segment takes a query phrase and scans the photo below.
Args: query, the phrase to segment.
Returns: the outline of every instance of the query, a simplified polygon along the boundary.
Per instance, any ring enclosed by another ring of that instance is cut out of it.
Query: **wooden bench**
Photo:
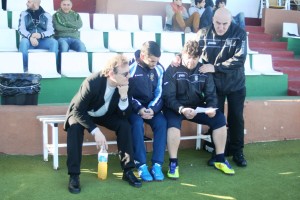
[[[41,115],[36,117],[41,123],[42,121],[43,147],[43,157],[44,161],[48,161],[48,157],[49,153],[53,155],[53,167],[56,171],[57,170],[59,166],[58,153],[58,148],[64,147],[68,147],[66,143],[59,143],[58,138],[58,124],[63,124],[65,121],[65,115]],[[182,135],[181,140],[187,140],[196,139],[196,148],[198,151],[201,147],[201,139],[208,141],[212,141],[209,135],[201,135],[202,125],[198,123],[197,128],[197,132],[196,136],[183,136]],[[48,126],[52,127],[52,142],[51,144],[48,140]],[[83,146],[96,146],[96,142],[85,142],[84,141]],[[107,141],[107,145],[116,144],[118,143],[115,141]],[[145,140],[145,142],[153,142],[152,138],[151,140]]]

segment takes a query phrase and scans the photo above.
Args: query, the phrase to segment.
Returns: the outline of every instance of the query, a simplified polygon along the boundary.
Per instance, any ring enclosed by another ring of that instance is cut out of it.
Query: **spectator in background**
[[[205,0],[206,4],[205,3],[205,8],[209,7],[214,8],[214,5],[213,0]]]
[[[224,153],[227,134],[226,129],[226,121],[222,112],[215,109],[217,106],[217,101],[216,90],[212,74],[208,73],[209,74],[200,73],[198,69],[202,69],[202,65],[199,61],[201,53],[198,42],[190,40],[183,46],[181,64],[177,67],[169,66],[166,71],[164,76],[163,97],[165,107],[163,111],[166,118],[168,127],[167,134],[167,143],[169,155],[169,168],[167,176],[172,179],[178,179],[179,177],[178,150],[180,142],[180,133],[182,120],[186,120],[201,124],[208,125],[213,131],[212,137],[215,142],[216,150],[216,160],[214,163],[215,168],[226,174],[231,175],[235,173],[228,162],[224,157]],[[197,113],[196,109],[197,107],[203,107],[207,108],[203,113]]]
[[[28,49],[45,49],[56,54],[56,58],[58,54],[58,43],[55,39],[51,37],[54,33],[54,30],[52,22],[52,18],[50,14],[44,11],[44,9],[40,6],[41,0],[28,0],[26,4],[27,6],[27,10],[22,12],[20,16],[18,31],[22,38],[19,45],[19,52],[22,52],[23,56],[24,70],[26,73],[28,70]]]
[[[198,32],[199,28],[199,22],[200,18],[199,13],[194,13],[190,17],[186,9],[182,4],[182,0],[173,0],[173,2],[169,4],[166,5],[166,23],[165,30],[172,31],[183,31],[187,33],[192,31],[196,33]]]
[[[164,157],[166,145],[166,131],[167,127],[166,120],[162,112],[163,102],[161,98],[162,96],[162,85],[164,69],[158,62],[161,55],[160,47],[155,41],[148,41],[143,44],[141,48],[139,58],[137,61],[130,65],[130,76],[129,85],[132,90],[132,105],[133,111],[129,118],[130,120],[132,133],[134,152],[134,160],[141,179],[148,182],[155,180],[156,181],[164,181],[164,176],[162,172],[162,166],[164,162]],[[146,151],[144,141],[144,122],[150,125],[152,129],[154,138],[153,139],[153,152],[151,162],[151,169],[148,169],[147,162]]]
[[[192,15],[194,13],[198,12],[200,16],[200,21],[199,28],[202,28],[208,26],[212,24],[213,10],[214,9],[210,6],[205,7],[206,3],[206,1],[204,0],[195,0],[194,3],[191,3],[191,7],[189,9],[189,14]]]
[[[59,46],[59,61],[57,66],[57,70],[60,74],[61,69],[60,68],[60,62],[61,56],[60,56],[62,52],[67,52],[71,50],[78,52],[85,52],[86,48],[83,42],[80,41],[80,34],[79,30],[82,26],[82,21],[80,15],[76,12],[72,10],[72,1],[70,0],[61,0],[60,6],[61,6],[59,10],[53,15],[53,24],[55,31],[55,38],[57,39]]]
[[[232,22],[236,24],[242,28],[243,29],[245,29],[245,17],[243,12],[238,13],[235,17],[234,15],[232,18]],[[215,6],[216,4],[215,11],[220,8],[225,8],[226,6],[227,0],[216,0]]]
[[[61,8],[53,15],[53,24],[55,31],[55,37],[58,41],[59,45],[59,51],[62,52],[66,52],[70,50],[70,49],[79,52],[85,52],[86,50],[85,45],[80,40],[80,34],[79,30],[82,26],[82,21],[80,15],[76,12],[72,10],[72,1],[70,0],[61,0],[61,5],[60,3]]]
[[[244,119],[243,115],[246,92],[244,66],[247,53],[246,32],[237,25],[232,22],[232,17],[230,11],[225,8],[220,8],[216,10],[213,19],[213,26],[207,27],[202,29],[198,32],[200,40],[199,41],[199,45],[203,50],[202,57],[201,55],[203,65],[200,69],[200,72],[209,74],[213,74],[218,96],[218,109],[224,113],[225,100],[227,99],[228,112],[227,115],[227,120],[229,139],[229,143],[228,156],[233,155],[233,161],[239,166],[243,167],[247,166],[247,162],[244,156],[243,150],[244,146]],[[216,159],[214,154],[207,164],[213,166]]]

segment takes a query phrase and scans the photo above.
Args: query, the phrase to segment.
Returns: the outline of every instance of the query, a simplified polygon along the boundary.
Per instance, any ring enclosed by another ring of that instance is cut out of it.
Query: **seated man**
[[[157,63],[161,55],[160,47],[155,41],[148,41],[143,44],[140,51],[140,55],[138,55],[139,59],[130,66],[130,79],[129,83],[132,93],[133,98],[132,101],[133,112],[130,116],[130,121],[132,129],[132,133],[134,152],[134,160],[140,176],[143,181],[149,182],[154,180],[157,181],[164,181],[164,176],[162,172],[162,166],[164,161],[164,157],[166,144],[166,133],[167,127],[166,120],[161,111],[163,104],[161,97],[162,93],[162,83],[164,70],[162,66]],[[153,131],[154,138],[153,139],[153,152],[151,162],[153,163],[149,174],[147,163],[146,151],[144,141],[144,122],[150,125]]]
[[[206,27],[212,24],[213,10],[214,9],[210,6],[204,6],[206,5],[206,1],[204,0],[195,0],[195,3],[191,4],[191,7],[189,9],[189,14],[191,15],[196,12],[198,12],[200,16],[200,22],[199,27],[200,29],[204,27]]]
[[[127,58],[119,54],[111,58],[100,72],[96,73],[85,79],[77,93],[71,101],[67,114],[67,119],[63,127],[67,132],[67,161],[68,173],[70,176],[68,189],[72,193],[78,193],[81,191],[79,179],[82,154],[82,146],[84,134],[84,128],[94,136],[98,147],[103,146],[107,149],[107,142],[105,136],[97,126],[98,125],[105,127],[116,132],[117,138],[117,144],[120,156],[121,164],[123,171],[123,179],[131,185],[135,187],[142,187],[141,182],[134,176],[132,169],[135,167],[133,157],[133,150],[131,132],[131,127],[128,118],[131,112],[131,96],[129,92],[129,68]]]
[[[44,10],[40,5],[41,0],[28,0],[26,4],[27,6],[27,10],[22,12],[20,16],[18,31],[22,38],[19,45],[19,52],[22,52],[23,56],[24,71],[26,72],[28,69],[28,49],[45,49],[56,54],[56,58],[58,54],[58,44],[56,40],[50,37],[54,34],[53,24],[52,23],[52,18],[50,14],[44,11]]]
[[[80,40],[80,34],[79,30],[82,26],[82,22],[81,18],[79,14],[72,10],[72,1],[70,0],[61,0],[61,5],[60,3],[61,8],[53,15],[53,24],[55,31],[55,37],[58,41],[59,45],[59,51],[62,52],[66,52],[70,50],[70,49],[79,52],[85,52],[86,50],[85,46]]]
[[[184,46],[182,52],[182,60],[180,66],[176,67],[169,66],[164,76],[163,97],[165,108],[163,111],[166,118],[168,126],[167,135],[167,143],[169,154],[169,168],[167,176],[172,179],[179,179],[179,174],[178,159],[177,157],[180,140],[180,133],[182,120],[186,120],[201,124],[208,125],[213,131],[212,137],[216,147],[216,160],[214,163],[215,168],[226,174],[231,175],[235,173],[224,156],[225,145],[227,136],[225,115],[217,109],[213,109],[217,107],[217,100],[216,91],[212,74],[205,74],[198,72],[202,65],[199,61],[200,56],[202,52],[197,41],[188,41]],[[198,107],[206,107],[208,108],[205,113],[197,113],[195,109]]]
[[[200,18],[199,13],[194,13],[190,17],[186,9],[182,4],[182,0],[173,0],[173,2],[171,3],[166,5],[166,25],[165,30],[172,31],[183,31],[187,33],[192,31],[195,33],[197,33],[199,29],[199,22]]]
[[[232,22],[238,25],[239,26],[241,27],[239,28],[245,29],[245,17],[243,12],[238,13],[235,17],[234,15],[232,18]],[[216,0],[215,10],[214,13],[217,9],[221,8],[225,8],[226,6],[227,0]]]

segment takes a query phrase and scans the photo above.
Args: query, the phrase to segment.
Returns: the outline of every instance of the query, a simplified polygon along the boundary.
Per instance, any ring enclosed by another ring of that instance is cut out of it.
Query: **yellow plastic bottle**
[[[105,148],[102,145],[101,149],[98,154],[98,178],[102,180],[105,180],[107,177],[107,173],[108,163],[107,165],[108,158],[108,154]]]

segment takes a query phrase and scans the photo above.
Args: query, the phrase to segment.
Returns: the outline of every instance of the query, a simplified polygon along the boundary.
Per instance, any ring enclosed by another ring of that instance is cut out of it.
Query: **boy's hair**
[[[202,54],[202,50],[199,46],[199,43],[197,41],[193,40],[190,40],[186,42],[183,48],[182,53],[183,55],[183,53],[187,53],[188,55],[193,57],[194,58],[198,57]]]
[[[217,8],[219,6],[219,2],[220,3],[224,2],[225,6],[227,4],[227,0],[216,0],[215,4]]]
[[[144,55],[149,56],[153,55],[151,56],[160,57],[161,55],[161,51],[159,46],[156,42],[152,41],[148,41],[144,43],[141,48],[141,53]]]

